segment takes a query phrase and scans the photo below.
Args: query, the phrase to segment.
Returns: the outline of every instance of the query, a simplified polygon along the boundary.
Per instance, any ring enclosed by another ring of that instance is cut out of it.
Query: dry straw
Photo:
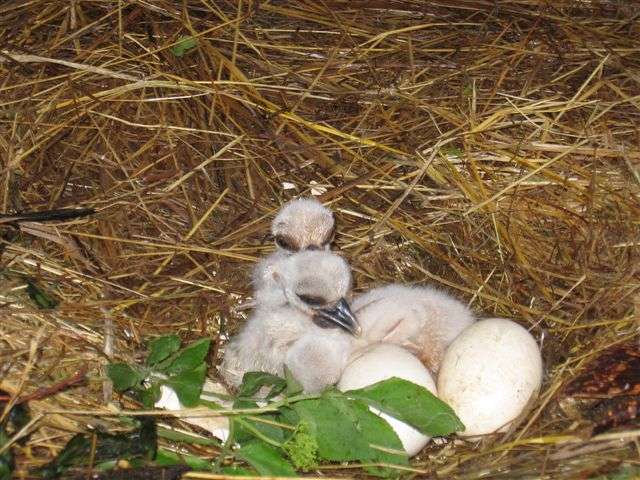
[[[516,431],[475,444],[452,442],[427,447],[408,472],[440,478],[584,478],[617,469],[622,460],[639,463],[638,428],[589,437],[557,407],[562,388],[590,358],[610,345],[639,336],[633,301],[639,290],[640,204],[640,25],[634,2],[440,1],[323,1],[313,2],[181,0],[6,0],[0,3],[0,212],[93,206],[95,216],[54,224],[0,225],[0,386],[17,397],[67,378],[87,365],[89,383],[31,403],[35,420],[28,444],[16,447],[21,473],[50,459],[75,432],[89,425],[115,426],[102,397],[111,395],[101,369],[109,359],[139,361],[148,336],[175,331],[188,341],[208,334],[216,341],[211,363],[219,362],[224,342],[245,318],[236,307],[250,296],[248,278],[253,262],[272,248],[264,239],[270,217],[289,197],[317,193],[336,211],[340,231],[336,245],[353,264],[358,290],[389,281],[432,283],[456,293],[481,315],[513,317],[530,328],[543,345],[547,373],[541,396]],[[39,310],[25,292],[28,279],[61,302],[55,310]],[[196,47],[181,56],[175,55],[185,36],[196,39]],[[346,477],[359,470],[336,467],[322,473]],[[215,448],[199,446],[191,453],[215,457]]]

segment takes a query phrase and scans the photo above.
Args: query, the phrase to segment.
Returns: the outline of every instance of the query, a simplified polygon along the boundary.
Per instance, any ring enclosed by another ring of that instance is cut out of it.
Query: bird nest
[[[298,195],[315,195],[335,210],[338,228],[335,246],[351,263],[358,292],[387,281],[437,285],[467,302],[479,316],[511,317],[530,329],[542,347],[546,373],[541,394],[516,429],[481,441],[433,443],[411,462],[410,474],[435,478],[590,478],[638,465],[638,425],[636,415],[595,431],[593,419],[576,418],[561,407],[567,385],[588,370],[589,361],[616,345],[638,345],[638,262],[640,242],[640,46],[640,22],[631,2],[443,1],[366,1],[280,2],[9,0],[0,4],[0,152],[0,211],[10,213],[81,207],[96,209],[92,216],[54,222],[0,221],[0,386],[12,399],[28,397],[33,421],[25,427],[29,441],[13,445],[19,475],[50,460],[75,433],[96,425],[114,428],[111,391],[103,370],[109,360],[140,361],[149,337],[176,332],[185,342],[211,337],[210,375],[214,375],[227,340],[247,318],[243,304],[251,299],[250,272],[256,260],[274,248],[266,236],[270,219],[284,202]],[[362,471],[339,465],[325,467],[315,475],[351,476]],[[200,457],[215,458],[215,446],[182,446]]]

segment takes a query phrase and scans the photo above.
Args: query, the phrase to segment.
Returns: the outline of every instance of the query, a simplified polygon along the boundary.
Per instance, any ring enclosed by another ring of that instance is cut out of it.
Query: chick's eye
[[[298,294],[299,299],[305,303],[312,307],[319,307],[323,306],[326,302],[324,298],[316,296],[303,294]]]
[[[293,242],[289,239],[283,236],[279,235],[278,234],[275,238],[275,242],[277,246],[285,250],[292,252],[294,252],[298,250]]]

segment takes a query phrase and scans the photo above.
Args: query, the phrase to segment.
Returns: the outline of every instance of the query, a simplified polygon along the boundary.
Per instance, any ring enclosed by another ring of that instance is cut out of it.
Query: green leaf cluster
[[[152,408],[160,396],[160,386],[165,385],[172,388],[176,393],[182,405],[189,407],[195,406],[199,400],[204,382],[207,368],[205,360],[210,347],[210,339],[200,339],[181,349],[181,339],[176,335],[165,335],[157,338],[150,342],[148,355],[144,366],[122,363],[112,363],[107,366],[107,375],[112,380],[115,390],[122,393],[131,391],[141,402],[145,408]]]
[[[385,420],[371,412],[366,404],[359,400],[351,399],[337,392],[331,392],[317,399],[298,402],[293,407],[301,420],[309,425],[310,431],[318,446],[318,456],[324,460],[334,462],[355,461],[365,463],[382,463],[394,465],[408,465],[408,458],[396,433]],[[381,476],[390,476],[394,472],[389,469],[369,468],[369,473]]]
[[[392,378],[361,389],[344,392],[329,389],[319,394],[304,394],[292,375],[285,370],[285,378],[262,372],[250,372],[245,375],[233,402],[234,414],[230,416],[230,434],[222,449],[219,461],[210,462],[193,456],[162,452],[157,461],[159,465],[186,464],[195,469],[214,471],[229,475],[248,474],[286,477],[296,475],[296,471],[308,471],[322,464],[352,462],[363,464],[369,474],[384,477],[398,476],[409,460],[396,433],[387,422],[373,411],[382,411],[410,425],[429,436],[441,436],[465,429],[453,410],[423,387],[399,378]],[[222,408],[211,402],[199,400],[206,371],[205,358],[209,348],[209,340],[200,340],[182,348],[178,336],[168,335],[154,340],[149,346],[149,354],[143,366],[118,363],[109,366],[108,373],[118,391],[131,393],[142,399],[144,406],[153,405],[161,384],[173,387],[184,406],[200,405],[216,409]],[[199,444],[204,440],[169,431],[161,434],[171,441]],[[222,466],[221,458],[234,458],[237,463]]]
[[[402,379],[392,378],[362,389],[345,392],[330,389],[318,395],[302,395],[292,379],[284,379],[265,373],[253,372],[245,375],[234,405],[236,409],[257,408],[259,404],[253,396],[272,399],[263,409],[264,413],[250,416],[236,415],[232,417],[231,437],[227,443],[241,445],[234,455],[249,464],[260,475],[281,476],[294,475],[296,470],[307,471],[327,462],[356,462],[369,465],[386,465],[365,467],[369,474],[384,477],[397,476],[401,467],[408,465],[408,458],[396,433],[384,419],[372,412],[372,408],[385,412],[409,424],[429,436],[445,435],[464,429],[463,425],[450,408],[424,388]]]

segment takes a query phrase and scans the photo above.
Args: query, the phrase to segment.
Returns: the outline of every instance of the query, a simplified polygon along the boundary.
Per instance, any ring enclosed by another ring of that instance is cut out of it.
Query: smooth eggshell
[[[521,414],[531,398],[539,391],[542,379],[542,360],[540,350],[534,338],[526,329],[514,322],[506,319],[493,318],[479,321],[466,329],[451,343],[446,352],[438,374],[438,391],[440,399],[447,403],[452,407],[467,429],[458,435],[465,436],[482,435],[506,430],[511,422]]]
[[[180,410],[184,408],[180,402],[176,393],[172,388],[165,385],[160,385],[160,398],[156,402],[154,406],[159,409],[174,410]]]
[[[344,371],[337,387],[342,391],[358,389],[392,377],[402,378],[427,388],[431,393],[436,394],[436,385],[430,373],[417,357],[401,347],[390,344],[377,344],[359,351],[350,361]],[[395,431],[402,443],[405,450],[409,456],[416,455],[431,439],[407,424],[374,409],[370,409],[385,419]]]
[[[223,416],[199,416],[196,412],[197,409],[186,409],[180,402],[176,393],[172,388],[165,385],[160,385],[160,399],[154,404],[155,408],[164,409],[171,411],[194,412],[192,416],[187,415],[180,417],[183,421],[208,431],[215,437],[223,441],[227,440],[229,433],[229,421],[227,417]],[[227,389],[221,384],[205,378],[201,399],[218,403],[224,408],[232,408],[232,401],[220,400],[214,393],[228,395]]]

